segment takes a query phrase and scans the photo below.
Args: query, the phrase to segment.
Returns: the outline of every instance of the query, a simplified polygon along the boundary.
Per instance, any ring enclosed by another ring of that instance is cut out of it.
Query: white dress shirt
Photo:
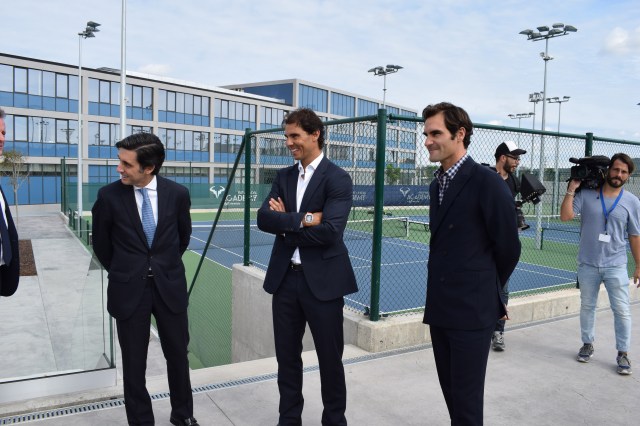
[[[300,212],[301,202],[304,196],[307,186],[320,162],[322,161],[324,154],[322,153],[305,168],[298,162],[299,175],[297,184],[296,201],[296,212]],[[302,264],[300,257],[299,248],[296,248],[290,261],[295,264]],[[300,226],[303,226],[301,222]]]
[[[157,180],[155,174],[151,181],[144,188],[146,188],[150,200],[154,218],[156,225],[158,221],[158,203],[157,184]],[[140,190],[143,187],[134,186],[134,190],[137,207],[139,215],[142,221],[142,212],[143,196]]]

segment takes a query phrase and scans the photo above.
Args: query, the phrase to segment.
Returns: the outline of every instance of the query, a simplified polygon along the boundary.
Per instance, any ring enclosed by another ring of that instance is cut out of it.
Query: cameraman
[[[526,154],[525,150],[518,148],[514,141],[507,141],[500,144],[495,151],[495,156],[496,162],[495,169],[501,176],[509,188],[514,198],[520,191],[520,183],[518,179],[514,174],[520,162],[520,155]],[[492,349],[495,351],[505,351],[504,334],[505,319],[501,319],[497,321],[495,329],[492,336]],[[509,296],[508,281],[502,288],[502,296],[504,304],[507,305]]]
[[[629,278],[627,270],[627,255],[625,233],[628,237],[632,254],[636,265],[633,280],[640,288],[640,199],[622,188],[634,171],[634,163],[628,155],[619,152],[611,158],[604,182],[598,189],[580,189],[581,181],[573,178],[568,184],[567,190],[561,206],[561,221],[572,220],[577,214],[581,215],[581,228],[577,268],[581,302],[580,319],[582,346],[577,356],[579,362],[588,363],[594,352],[595,311],[601,281],[607,290],[614,317],[614,329],[616,338],[618,374],[627,375],[632,373],[631,367],[627,352],[630,346],[631,318],[629,303]]]

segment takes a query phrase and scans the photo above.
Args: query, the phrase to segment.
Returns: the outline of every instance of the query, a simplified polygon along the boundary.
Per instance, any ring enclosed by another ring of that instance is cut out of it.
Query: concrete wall
[[[271,296],[262,289],[265,274],[263,270],[250,266],[234,265],[232,276],[233,297],[232,316],[232,362],[240,362],[275,356],[271,310]],[[385,317],[376,322],[369,321],[365,315],[344,309],[344,322],[345,344],[353,344],[369,352],[378,352],[430,343],[429,327],[422,323],[422,313],[402,316]],[[557,292],[511,299],[509,306],[510,319],[507,323],[507,329],[511,325],[545,320],[566,315],[578,313],[580,308],[579,289],[568,289]],[[303,341],[303,351],[314,350],[312,337],[307,327]],[[599,295],[598,308],[609,307],[609,301],[603,285]],[[640,290],[631,284],[630,289],[630,297],[632,301],[640,301]]]

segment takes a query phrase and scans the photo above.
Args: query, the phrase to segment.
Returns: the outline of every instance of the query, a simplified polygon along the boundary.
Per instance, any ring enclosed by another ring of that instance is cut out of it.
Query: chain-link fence
[[[354,184],[353,204],[344,237],[358,281],[359,291],[345,298],[347,308],[367,314],[374,322],[382,316],[422,311],[424,307],[429,249],[429,185],[439,164],[430,162],[424,143],[422,118],[387,115],[382,109],[378,115],[327,122],[324,154],[350,174]],[[286,146],[282,128],[246,132],[234,165],[225,182],[201,183],[184,176],[178,181],[189,188],[192,196],[193,232],[190,247],[184,258],[190,281],[190,350],[192,367],[218,365],[231,362],[231,266],[243,262],[266,270],[274,237],[259,230],[256,225],[256,212],[268,194],[277,170],[294,163]],[[495,148],[509,139],[528,152],[522,155],[517,175],[532,174],[547,188],[539,204],[526,203],[522,206],[529,229],[520,233],[523,250],[518,266],[509,283],[511,298],[554,291],[575,286],[579,222],[560,223],[559,210],[572,164],[568,158],[594,154],[610,156],[617,152],[624,152],[640,162],[640,143],[635,142],[569,134],[476,124],[468,152],[477,162],[495,166]],[[63,210],[74,212],[77,193],[76,184],[65,176]],[[90,184],[83,187],[85,211],[89,211],[100,184]],[[636,194],[640,194],[640,182],[633,176],[625,188]],[[88,225],[83,223],[78,230],[81,237],[88,238]]]
[[[328,122],[324,152],[329,159],[349,172],[354,183],[354,201],[344,238],[349,249],[360,291],[345,298],[349,308],[368,314],[373,321],[380,316],[420,311],[424,308],[429,240],[428,211],[429,197],[428,187],[439,164],[430,162],[424,143],[422,118],[380,115]],[[626,152],[634,158],[634,150],[640,150],[638,143],[551,132],[536,132],[529,130],[487,125],[475,125],[469,152],[476,161],[491,166],[495,165],[495,148],[509,139],[528,152],[522,155],[517,174],[533,174],[547,189],[537,205],[530,202],[522,206],[529,229],[520,232],[523,250],[520,262],[510,282],[511,297],[548,292],[575,286],[576,260],[579,235],[579,222],[560,223],[559,208],[573,164],[568,158],[579,158],[590,152],[594,143],[593,153],[610,156],[616,152]],[[244,171],[241,179],[232,178],[226,189],[251,195],[246,199],[244,217],[232,216],[222,208],[207,255],[216,258],[216,252],[225,253],[232,251],[239,261],[266,269],[274,236],[261,232],[256,225],[256,211],[268,193],[272,181],[278,169],[293,163],[285,143],[282,129],[248,132],[243,141],[251,145],[252,157],[240,157],[238,163]],[[629,190],[635,193],[636,183],[632,178]],[[197,276],[192,288],[197,289],[200,280]]]

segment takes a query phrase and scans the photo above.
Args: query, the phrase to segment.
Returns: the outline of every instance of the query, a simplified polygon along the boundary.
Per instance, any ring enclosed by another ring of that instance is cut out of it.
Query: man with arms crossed
[[[614,316],[614,329],[616,338],[617,358],[617,372],[622,375],[630,375],[632,371],[627,352],[630,346],[631,330],[631,317],[629,299],[629,277],[627,267],[627,247],[625,236],[628,235],[631,251],[635,261],[634,282],[640,286],[640,202],[636,196],[623,189],[634,169],[634,164],[631,158],[623,153],[617,153],[611,159],[605,180],[599,189],[583,189],[576,193],[582,181],[574,179],[570,181],[561,206],[561,220],[566,221],[571,220],[579,213],[581,217],[578,262],[578,278],[581,301],[580,320],[582,345],[577,357],[578,362],[588,363],[594,353],[596,305],[601,282],[603,282],[607,291]]]
[[[352,181],[347,173],[324,157],[323,148],[325,132],[322,120],[310,109],[299,109],[288,114],[283,121],[286,145],[297,163],[278,171],[269,194],[258,212],[257,221],[259,229],[276,235],[264,283],[264,289],[272,295],[272,309],[276,357],[278,362],[279,414],[279,425],[300,425],[304,401],[302,393],[303,369],[301,356],[303,336],[307,322],[312,334],[319,362],[322,400],[324,408],[321,421],[322,425],[346,425],[346,388],[342,356],[344,347],[343,326],[344,296],[357,291],[356,280],[343,239],[343,234],[352,202]]]
[[[467,153],[473,127],[468,115],[463,109],[447,102],[427,106],[423,111],[425,142],[430,161],[441,163],[430,186],[430,250],[428,262],[428,276],[424,323],[429,324],[433,350],[439,380],[452,425],[483,425],[484,384],[491,337],[498,319],[506,316],[506,308],[501,298],[501,288],[506,283],[518,262],[520,251],[514,200],[500,176],[490,169],[475,162]]]
[[[145,376],[151,315],[155,317],[162,349],[166,359],[171,405],[170,422],[174,425],[192,426],[198,424],[194,416],[187,350],[189,340],[187,310],[188,301],[187,286],[182,256],[188,245],[191,233],[190,202],[189,192],[185,187],[158,175],[165,158],[165,151],[159,137],[148,133],[137,133],[117,142],[120,180],[101,188],[92,210],[93,247],[96,255],[108,273],[108,311],[115,318],[122,355],[125,407],[129,425],[154,425],[151,399],[145,385]]]

